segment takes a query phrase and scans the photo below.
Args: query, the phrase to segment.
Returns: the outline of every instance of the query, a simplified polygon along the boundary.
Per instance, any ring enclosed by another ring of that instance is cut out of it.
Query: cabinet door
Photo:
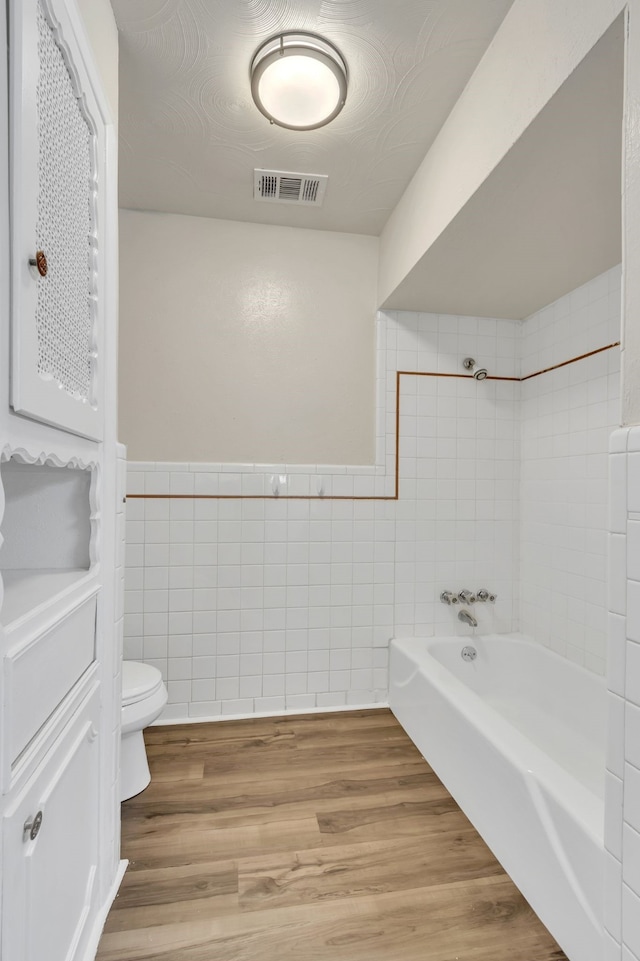
[[[98,781],[97,696],[93,696],[78,713],[45,761],[8,810],[4,818],[3,891],[2,958],[13,961],[71,961],[75,956],[96,891],[99,810]],[[38,831],[31,825],[39,812],[42,820]]]
[[[104,270],[104,220],[105,120],[89,57],[82,54],[84,43],[74,8],[63,0],[10,0],[10,78],[12,225],[12,405],[17,412],[95,440],[101,437],[100,372]]]

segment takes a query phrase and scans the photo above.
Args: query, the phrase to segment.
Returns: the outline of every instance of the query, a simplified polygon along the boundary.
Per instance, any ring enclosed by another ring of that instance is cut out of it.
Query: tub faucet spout
[[[478,626],[478,623],[476,619],[469,611],[465,609],[461,609],[458,613],[458,619],[463,622],[468,624],[474,628]]]

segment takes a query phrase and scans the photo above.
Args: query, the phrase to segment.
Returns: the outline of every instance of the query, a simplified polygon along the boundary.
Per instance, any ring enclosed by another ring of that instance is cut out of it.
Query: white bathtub
[[[572,961],[602,961],[602,912],[604,859],[605,681],[540,646],[519,636],[494,635],[465,637],[393,639],[390,646],[390,708],[570,959]],[[463,661],[461,651],[466,644],[477,649],[476,661]]]

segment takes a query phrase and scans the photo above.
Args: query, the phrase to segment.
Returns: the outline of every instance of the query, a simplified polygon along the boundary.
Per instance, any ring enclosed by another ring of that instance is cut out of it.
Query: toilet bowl
[[[154,721],[159,715],[167,702],[168,694],[160,672],[157,668],[151,665],[133,661],[124,661],[122,667],[122,714],[120,770],[121,774],[121,800],[123,801],[141,792],[151,781],[142,730]]]

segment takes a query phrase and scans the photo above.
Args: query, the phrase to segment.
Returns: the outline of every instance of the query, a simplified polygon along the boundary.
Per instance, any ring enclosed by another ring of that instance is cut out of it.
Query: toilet
[[[121,801],[127,800],[145,789],[151,780],[142,730],[159,716],[167,701],[168,693],[160,671],[154,666],[134,661],[125,661],[122,666],[122,714],[120,770],[121,774]]]

